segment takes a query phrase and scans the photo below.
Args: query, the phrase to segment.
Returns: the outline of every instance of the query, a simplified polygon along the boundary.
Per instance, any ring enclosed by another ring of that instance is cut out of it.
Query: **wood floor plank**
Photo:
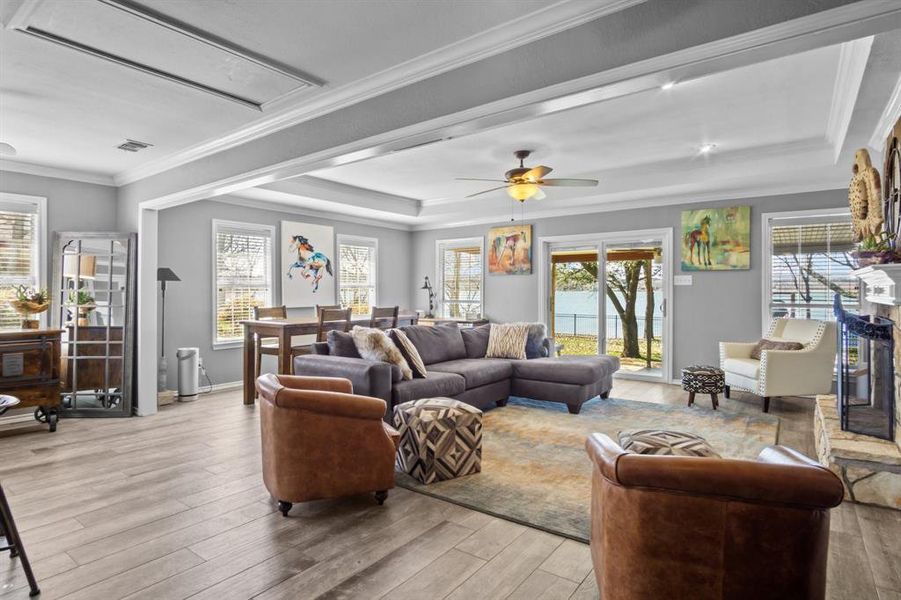
[[[293,548],[276,555],[209,587],[189,598],[193,600],[244,600],[255,597],[262,592],[311,567],[316,561],[307,557],[300,549]]]
[[[508,596],[508,600],[568,600],[578,587],[578,583],[552,574],[538,568]]]
[[[877,507],[861,505],[854,505],[857,516],[863,542],[876,585],[881,590],[901,592],[901,512]]]
[[[497,518],[492,518],[482,527],[457,545],[458,549],[484,560],[490,560],[526,531],[526,527],[512,522]]]
[[[594,572],[592,571],[585,578],[570,598],[573,600],[597,600],[600,598],[600,594]]]
[[[506,598],[562,543],[563,539],[537,530],[527,529],[524,533],[488,562],[471,577],[447,597],[453,600],[465,600],[476,598],[488,600]]]
[[[571,540],[566,540],[541,564],[540,569],[557,576],[573,581],[577,584],[581,583],[592,569],[592,564],[589,545]]]
[[[487,562],[465,552],[453,548],[444,554],[399,585],[385,593],[382,598],[393,600],[422,600],[428,598],[443,598],[455,589]]]

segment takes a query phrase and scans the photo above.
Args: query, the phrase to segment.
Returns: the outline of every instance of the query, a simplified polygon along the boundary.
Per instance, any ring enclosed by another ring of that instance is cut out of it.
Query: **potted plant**
[[[50,303],[50,299],[49,294],[46,289],[35,288],[22,285],[18,285],[13,287],[15,294],[15,298],[9,301],[10,306],[22,317],[22,321],[21,325],[23,329],[38,329],[40,322],[35,316],[48,310]]]
[[[851,257],[854,264],[855,268],[859,269],[868,266],[879,264],[886,264],[901,261],[901,257],[892,247],[894,241],[896,236],[884,231],[877,235],[869,235],[860,242],[856,250],[851,252]]]
[[[68,298],[70,303],[77,306],[78,316],[77,326],[88,326],[88,314],[96,308],[95,299],[86,290],[80,289],[70,291]]]

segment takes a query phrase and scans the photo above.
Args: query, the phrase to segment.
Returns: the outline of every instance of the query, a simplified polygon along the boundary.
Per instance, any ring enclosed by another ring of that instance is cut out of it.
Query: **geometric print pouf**
[[[467,404],[448,398],[438,398],[422,399],[404,403],[395,407],[393,416],[394,426],[400,433],[400,441],[396,457],[396,469],[410,475],[425,484],[452,479],[481,471],[482,411]]]
[[[720,457],[703,437],[681,432],[662,430],[640,430],[629,432],[623,431],[619,433],[620,446],[625,450],[632,453],[641,454],[687,456],[711,457],[716,458]]]

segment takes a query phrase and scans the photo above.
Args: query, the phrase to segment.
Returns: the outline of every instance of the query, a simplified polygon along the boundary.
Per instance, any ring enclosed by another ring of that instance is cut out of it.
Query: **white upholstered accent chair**
[[[801,350],[763,350],[759,361],[749,356],[757,343],[720,342],[720,366],[725,372],[725,396],[729,397],[731,389],[743,390],[761,396],[764,401],[764,412],[768,412],[770,397],[824,394],[831,392],[836,358],[836,327],[834,322],[799,319],[773,319],[765,339],[800,342],[805,347]]]

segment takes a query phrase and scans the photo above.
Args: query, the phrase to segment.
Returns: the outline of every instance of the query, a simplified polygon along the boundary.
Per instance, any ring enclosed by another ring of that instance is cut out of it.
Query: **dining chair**
[[[317,318],[318,318],[322,310],[329,309],[335,310],[339,310],[343,308],[341,305],[322,305],[316,304],[316,314]]]
[[[390,329],[398,328],[399,306],[391,307],[373,307],[369,324],[369,328]]]
[[[261,370],[261,361],[262,355],[268,355],[278,357],[279,353],[279,343],[277,338],[263,338],[258,335],[255,344],[255,377],[259,377]],[[287,314],[286,305],[272,307],[252,307],[253,320],[266,320],[287,319]],[[309,345],[297,345],[292,347],[292,357],[310,353]],[[289,368],[293,372],[293,361]]]
[[[319,312],[319,320],[316,339],[317,342],[323,342],[327,341],[327,335],[328,331],[335,330],[345,332],[350,331],[351,325],[351,309],[331,308],[327,308],[323,307]],[[312,353],[312,348],[310,345],[308,353]]]

